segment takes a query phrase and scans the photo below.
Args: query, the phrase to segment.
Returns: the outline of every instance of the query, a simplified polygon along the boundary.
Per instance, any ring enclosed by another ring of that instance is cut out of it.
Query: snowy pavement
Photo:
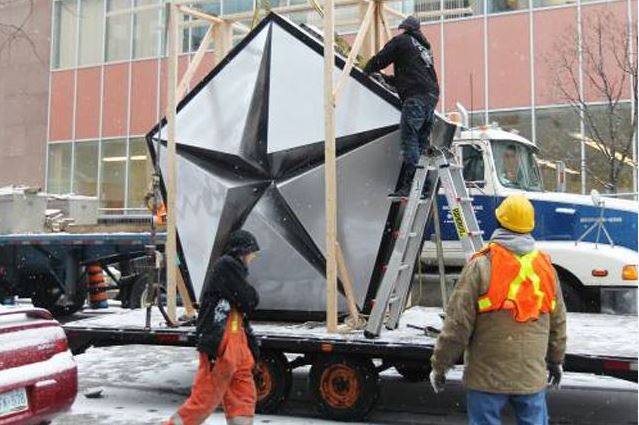
[[[80,391],[72,410],[54,421],[52,425],[79,425],[90,424],[129,425],[158,424],[170,415],[188,395],[192,377],[197,366],[195,353],[192,348],[148,346],[122,346],[103,348],[91,348],[85,353],[76,357],[79,369]],[[637,385],[616,379],[580,374],[568,374],[561,390],[549,392],[549,402],[552,418],[551,423],[556,425],[637,424]],[[445,393],[435,396],[426,383],[408,383],[390,370],[382,374],[380,402],[364,424],[425,424],[466,424],[464,396],[459,380],[459,371],[452,372]],[[291,425],[295,424],[326,425],[334,422],[318,419],[306,388],[306,373],[302,369],[295,377],[291,398],[280,415],[257,415],[255,424]],[[225,423],[222,413],[216,413],[205,424],[210,425]],[[88,398],[83,395],[97,388],[102,388],[102,398]],[[514,423],[511,418],[505,425]]]

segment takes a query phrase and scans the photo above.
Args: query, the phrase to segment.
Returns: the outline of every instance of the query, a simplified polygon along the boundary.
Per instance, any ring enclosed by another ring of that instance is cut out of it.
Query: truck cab
[[[636,313],[637,271],[637,202],[614,198],[545,191],[536,156],[538,149],[534,143],[515,133],[503,130],[495,125],[460,130],[453,143],[453,151],[463,168],[463,175],[472,198],[475,211],[485,241],[489,240],[492,233],[498,226],[494,211],[505,197],[514,193],[523,193],[535,206],[536,226],[533,232],[539,248],[549,254],[557,271],[568,309],[572,311],[590,311],[616,313]],[[445,264],[449,272],[465,265],[465,259],[442,192],[438,196],[442,230]],[[434,266],[436,261],[433,226],[426,235],[423,258],[427,266]]]

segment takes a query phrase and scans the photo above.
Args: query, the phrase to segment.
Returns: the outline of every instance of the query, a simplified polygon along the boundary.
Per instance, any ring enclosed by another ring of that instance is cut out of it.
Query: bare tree
[[[605,11],[584,20],[581,47],[583,84],[590,92],[590,96],[603,100],[603,104],[592,105],[580,89],[579,62],[579,44],[577,28],[573,27],[567,30],[567,35],[556,42],[554,51],[546,55],[546,61],[555,72],[554,87],[577,115],[584,120],[587,142],[599,152],[606,166],[589,166],[586,171],[610,192],[616,192],[621,172],[625,166],[632,165],[633,140],[637,123],[637,108],[630,114],[627,106],[630,99],[629,85],[632,89],[635,105],[637,105],[637,53],[634,39],[631,35],[632,27],[611,12]]]
[[[36,46],[33,40],[27,30],[27,26],[34,14],[34,0],[0,0],[0,55],[5,54],[9,54],[16,43],[22,41],[26,42],[34,55],[43,63],[42,59],[38,53]],[[11,7],[22,9],[23,13],[16,15],[14,14],[2,13]]]

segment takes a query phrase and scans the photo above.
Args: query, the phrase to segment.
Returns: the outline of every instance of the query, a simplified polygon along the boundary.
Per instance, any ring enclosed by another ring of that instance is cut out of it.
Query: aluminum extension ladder
[[[376,298],[365,331],[366,338],[378,337],[388,308],[389,312],[385,327],[390,330],[397,328],[409,294],[415,265],[423,245],[424,233],[433,215],[433,209],[440,184],[444,191],[453,221],[467,260],[484,245],[482,237],[472,205],[472,199],[469,195],[462,174],[463,167],[457,164],[448,150],[436,149],[421,156],[417,168],[393,250],[381,283],[377,291]],[[424,196],[421,192],[428,181]]]

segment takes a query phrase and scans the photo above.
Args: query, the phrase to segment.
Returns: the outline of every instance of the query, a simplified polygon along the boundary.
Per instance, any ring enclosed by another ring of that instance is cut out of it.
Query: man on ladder
[[[431,359],[431,383],[436,393],[444,389],[446,373],[466,351],[463,381],[467,389],[467,408],[470,425],[501,425],[501,412],[507,403],[513,405],[518,425],[548,425],[548,419],[545,395],[546,380],[556,387],[560,383],[566,344],[566,313],[558,278],[548,256],[535,248],[535,242],[530,233],[534,228],[534,210],[532,205],[522,194],[508,196],[496,210],[496,217],[502,227],[495,231],[488,246],[477,253],[464,269],[448,303],[446,319]]]
[[[398,26],[405,31],[391,39],[380,52],[371,58],[364,69],[367,74],[377,72],[393,64],[394,66],[394,77],[386,77],[387,81],[397,88],[399,96],[402,101],[402,112],[400,126],[404,164],[404,171],[398,190],[390,196],[407,196],[411,188],[412,182],[421,153],[425,150],[433,122],[435,108],[437,104],[439,95],[439,89],[437,77],[434,67],[434,61],[430,43],[421,32],[419,22],[414,16],[409,16]]]

